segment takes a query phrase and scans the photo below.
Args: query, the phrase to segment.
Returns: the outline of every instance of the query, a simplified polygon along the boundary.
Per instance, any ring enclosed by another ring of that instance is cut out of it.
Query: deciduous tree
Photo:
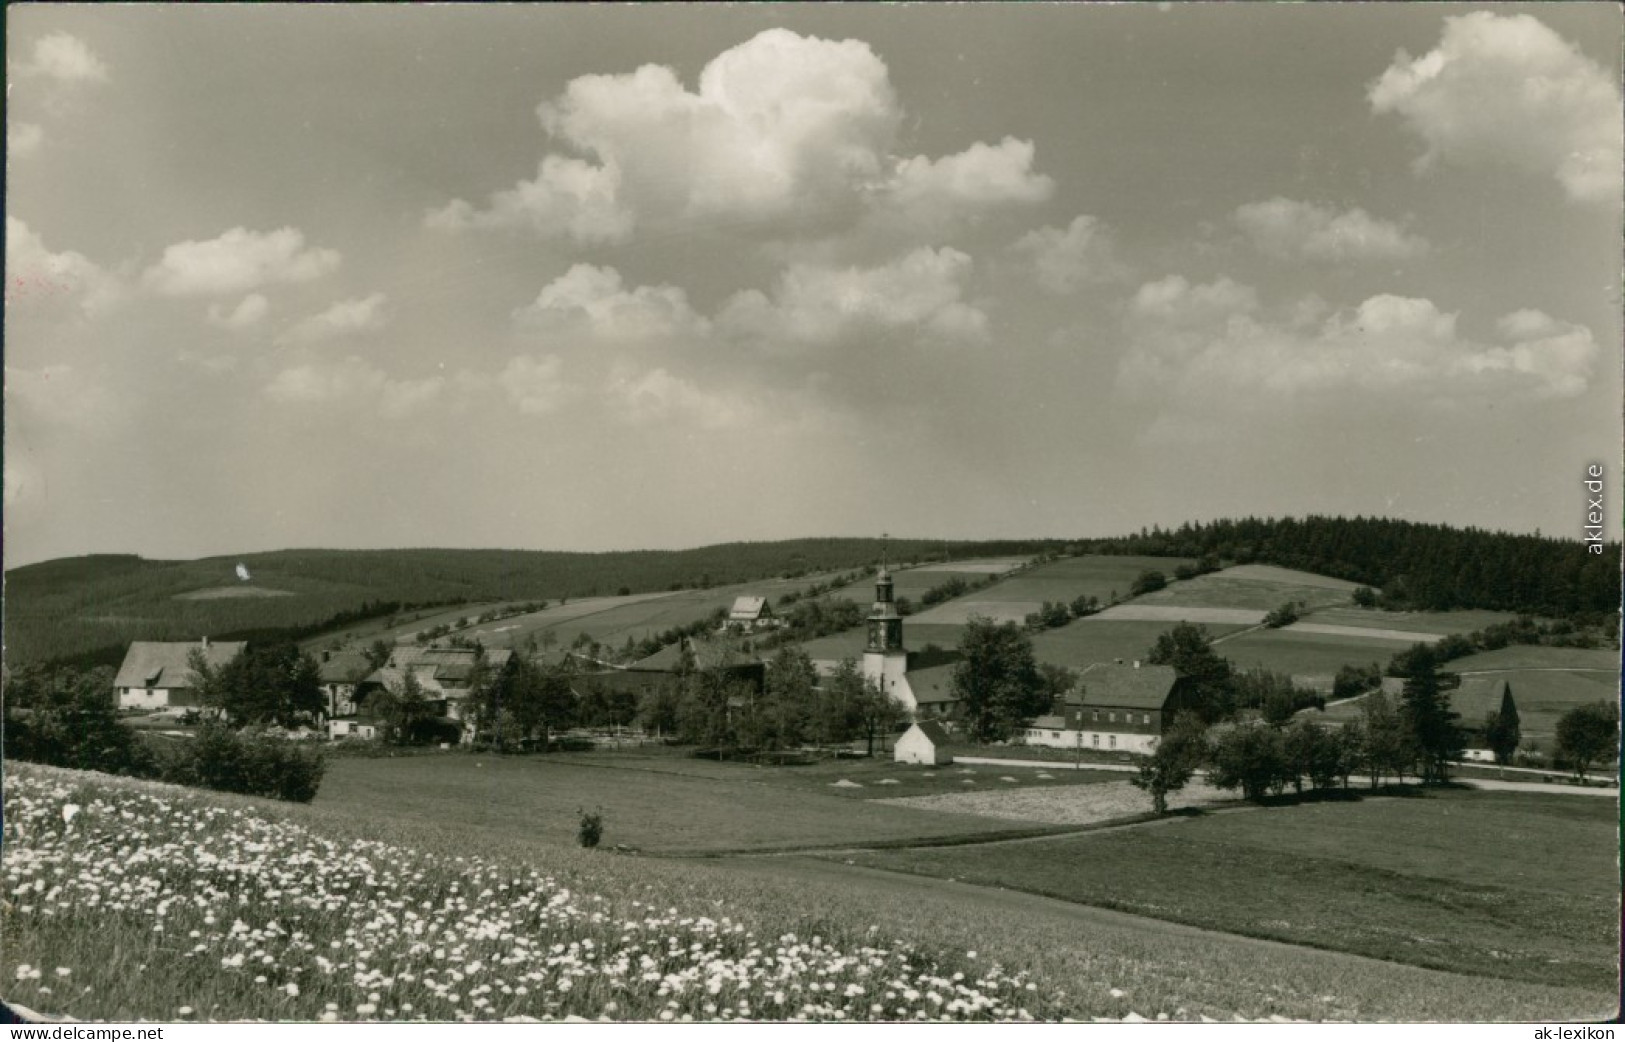
[[[971,737],[983,741],[1005,741],[1024,722],[1047,711],[1044,682],[1039,672],[1030,639],[1013,623],[998,624],[987,618],[972,616],[964,631],[959,648],[961,658],[954,672],[954,686]]]

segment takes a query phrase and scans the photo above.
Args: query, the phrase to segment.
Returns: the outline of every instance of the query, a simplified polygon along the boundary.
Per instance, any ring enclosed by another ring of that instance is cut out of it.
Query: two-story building
[[[210,642],[206,636],[199,642],[132,642],[114,680],[114,691],[119,709],[162,709],[176,707],[199,707],[200,701],[196,688],[199,679],[191,665],[191,655],[199,652],[210,667],[219,668],[233,660],[246,647],[244,642]]]
[[[1170,666],[1120,662],[1092,664],[1082,672],[1078,685],[1065,695],[1059,707],[1063,712],[1040,717],[1018,734],[1027,744],[1131,753],[1150,753],[1178,713],[1192,708],[1188,683]]]

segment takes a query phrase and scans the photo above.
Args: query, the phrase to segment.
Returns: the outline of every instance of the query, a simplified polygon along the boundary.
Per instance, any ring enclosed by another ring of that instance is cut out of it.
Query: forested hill
[[[1488,609],[1544,615],[1613,614],[1620,606],[1621,544],[1600,544],[1602,553],[1594,553],[1580,540],[1493,532],[1384,519],[1311,516],[1303,519],[1224,520],[1167,530],[1153,529],[1128,538],[1096,541],[1093,545],[1101,553],[1215,557],[1227,563],[1269,563],[1353,581],[1381,589],[1388,604],[1425,610]]]
[[[225,639],[236,633],[307,627],[344,615],[418,604],[571,598],[747,582],[774,576],[847,570],[880,560],[882,540],[819,538],[762,543],[733,543],[688,550],[593,553],[481,550],[292,550],[185,561],[152,561],[131,555],[99,555],[53,560],[5,572],[4,613],[5,657],[9,665],[70,657],[86,662],[118,662],[129,641],[195,639],[202,635]],[[892,539],[886,549],[893,561],[1033,554],[1059,550],[1060,541],[962,542]],[[237,566],[247,568],[249,580],[238,579]]]

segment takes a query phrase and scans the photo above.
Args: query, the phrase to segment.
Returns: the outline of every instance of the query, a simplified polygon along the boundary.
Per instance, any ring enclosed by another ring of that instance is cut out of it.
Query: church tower
[[[874,682],[881,691],[911,710],[915,708],[915,701],[906,677],[908,658],[903,641],[903,620],[895,605],[892,579],[884,563],[877,577],[875,600],[867,620],[868,637],[863,659],[863,674],[866,680]]]

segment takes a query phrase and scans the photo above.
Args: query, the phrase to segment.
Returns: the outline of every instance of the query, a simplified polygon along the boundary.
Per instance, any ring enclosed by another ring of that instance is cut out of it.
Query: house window
[[[1115,723],[1116,721],[1116,715],[1115,711],[1113,711],[1108,713],[1108,721]]]
[[[1109,744],[1110,748],[1116,748],[1116,734],[1109,736]]]
[[[1053,731],[1050,733],[1052,738],[1060,738],[1060,731]]]
[[[1097,709],[1093,711],[1092,718],[1094,722],[1099,722],[1100,718],[1100,711]]]
[[[1142,725],[1149,725],[1151,721],[1148,713],[1142,713]]]
[[[1092,745],[1098,748],[1100,744],[1100,736],[1098,733],[1091,736],[1092,740]]]

